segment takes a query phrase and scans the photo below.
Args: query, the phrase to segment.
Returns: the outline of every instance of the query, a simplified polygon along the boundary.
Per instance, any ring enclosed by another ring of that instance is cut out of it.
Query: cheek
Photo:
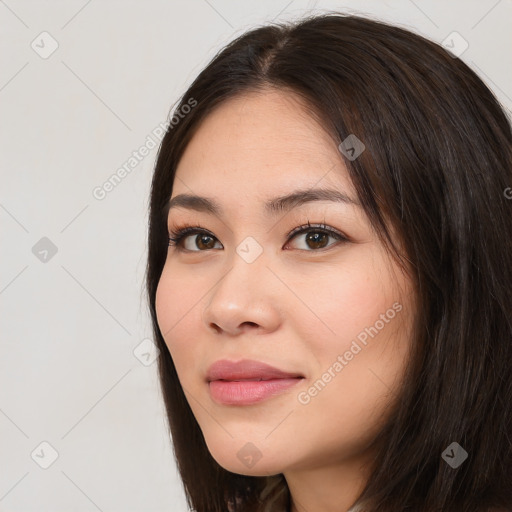
[[[155,299],[155,306],[159,327],[165,339],[174,335],[174,332],[182,328],[182,324],[187,321],[187,317],[194,312],[194,305],[197,304],[201,297],[201,287],[195,286],[189,275],[178,271],[172,267],[169,263],[166,263],[163,270],[157,287]]]
[[[301,396],[301,404],[308,402],[304,409],[308,414],[304,419],[311,434],[311,443],[323,435],[326,453],[338,446],[341,440],[355,442],[359,438],[363,444],[377,432],[381,421],[380,414],[387,414],[388,406],[394,401],[394,391],[399,384],[410,344],[409,335],[403,327],[409,320],[409,304],[403,304],[395,278],[400,276],[400,272],[392,273],[385,260],[368,251],[368,255],[358,252],[359,257],[327,270],[330,279],[318,279],[316,283],[322,283],[325,293],[313,292],[313,282],[304,285],[303,292],[316,300],[310,307],[334,333],[324,336],[308,336],[307,352],[314,355],[309,377]]]
[[[302,288],[301,295],[309,298],[309,307],[323,323],[323,331],[335,342],[333,344],[322,344],[323,350],[329,350],[329,345],[331,349],[340,350],[359,334],[379,320],[381,314],[385,314],[399,298],[395,284],[387,267],[379,255],[375,254],[375,250],[370,247],[366,250],[354,251],[353,256],[333,265],[326,266],[322,272],[302,281]],[[311,340],[317,339],[311,336]]]
[[[200,325],[200,309],[201,290],[195,291],[194,287],[190,286],[190,281],[178,278],[179,274],[164,268],[163,272],[157,287],[155,298],[155,310],[160,331],[178,369],[181,359],[188,353],[192,354],[193,348],[188,341],[193,335],[194,326]]]
[[[166,334],[173,325],[173,320],[176,314],[176,309],[175,300],[173,300],[174,290],[175,289],[172,282],[166,278],[164,270],[159,281],[156,292],[155,299],[155,307],[157,320],[159,327],[164,339],[166,339]]]

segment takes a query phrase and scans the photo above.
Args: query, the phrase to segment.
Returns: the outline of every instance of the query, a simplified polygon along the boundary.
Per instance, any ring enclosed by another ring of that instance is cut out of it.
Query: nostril
[[[242,327],[246,325],[249,326],[253,327],[257,327],[258,325],[257,323],[253,322],[244,322],[242,325]]]
[[[247,330],[251,330],[260,327],[258,323],[250,321],[240,323],[238,327],[234,327],[230,330],[228,326],[222,327],[216,323],[212,322],[211,321],[209,325],[215,332],[217,334],[227,333],[238,334]]]
[[[222,330],[217,324],[213,323],[210,324],[210,325],[214,330],[215,331],[217,332],[215,333],[221,333],[222,331]]]

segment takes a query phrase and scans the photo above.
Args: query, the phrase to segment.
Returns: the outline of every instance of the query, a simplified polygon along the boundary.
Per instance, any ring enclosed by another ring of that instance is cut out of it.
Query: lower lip
[[[215,401],[223,405],[250,405],[264,400],[281,393],[300,382],[303,378],[289,378],[287,379],[274,379],[262,381],[225,381],[219,380],[209,382],[209,388],[211,396]]]

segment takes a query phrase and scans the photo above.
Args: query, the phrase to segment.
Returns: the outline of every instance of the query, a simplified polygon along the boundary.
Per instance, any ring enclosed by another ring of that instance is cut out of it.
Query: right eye
[[[174,246],[180,251],[200,252],[207,250],[214,249],[215,242],[216,238],[209,232],[198,226],[186,226],[188,227],[178,228],[175,230],[171,230],[169,238],[169,246]]]

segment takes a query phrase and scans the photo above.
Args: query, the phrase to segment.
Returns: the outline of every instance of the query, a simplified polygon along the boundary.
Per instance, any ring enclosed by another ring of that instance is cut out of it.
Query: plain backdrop
[[[174,460],[157,379],[149,318],[143,287],[146,259],[148,194],[157,148],[153,149],[101,200],[93,194],[130,158],[169,117],[170,110],[194,78],[220,48],[247,29],[272,20],[292,20],[309,13],[335,9],[391,21],[440,43],[456,31],[458,48],[469,45],[459,57],[481,76],[508,110],[512,108],[512,67],[510,62],[512,5],[511,0],[410,1],[238,1],[230,0],[146,1],[82,0],[52,1],[0,0],[0,132],[1,186],[0,193],[1,251],[0,297],[1,315],[0,390],[0,511],[16,512],[69,510],[123,512],[187,511],[187,507]]]

